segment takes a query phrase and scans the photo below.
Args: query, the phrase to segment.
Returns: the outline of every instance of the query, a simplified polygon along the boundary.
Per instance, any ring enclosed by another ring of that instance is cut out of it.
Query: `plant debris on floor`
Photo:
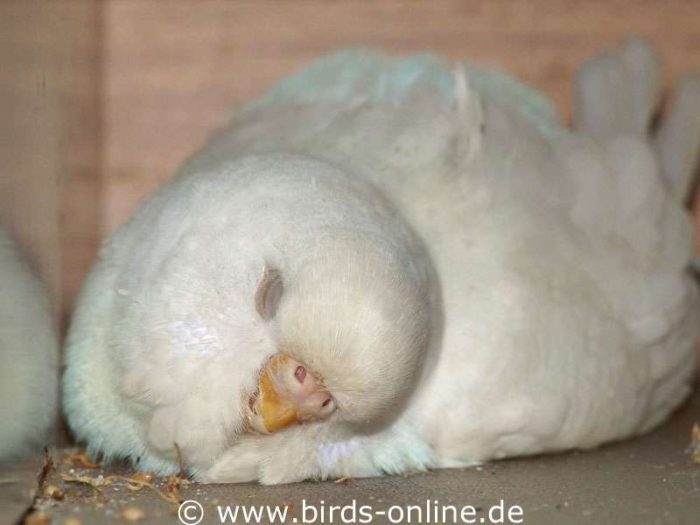
[[[83,450],[69,449],[57,452],[56,462],[47,450],[44,465],[38,477],[37,491],[32,510],[24,518],[25,525],[47,525],[52,523],[52,512],[63,506],[61,514],[70,514],[61,522],[65,525],[79,525],[83,523],[79,516],[86,507],[104,509],[105,516],[112,516],[126,522],[134,523],[144,521],[148,518],[146,511],[139,507],[140,492],[146,491],[156,495],[164,504],[161,509],[161,514],[177,515],[177,510],[183,499],[180,491],[191,484],[180,462],[181,468],[178,474],[160,478],[151,472],[135,471],[126,464],[111,464],[108,471],[100,462],[94,462]],[[176,447],[179,458],[181,451]]]

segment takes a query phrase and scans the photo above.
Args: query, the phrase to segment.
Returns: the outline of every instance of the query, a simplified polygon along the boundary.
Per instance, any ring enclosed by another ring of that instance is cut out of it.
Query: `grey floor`
[[[606,446],[596,450],[498,462],[478,468],[441,471],[405,477],[353,480],[342,482],[305,483],[270,487],[255,485],[190,485],[181,489],[182,499],[195,499],[202,504],[205,515],[204,523],[219,523],[216,505],[271,505],[289,509],[286,523],[303,523],[303,500],[319,509],[324,501],[325,523],[329,523],[330,505],[370,505],[374,513],[372,523],[389,523],[401,516],[394,506],[423,505],[428,500],[459,507],[470,505],[475,507],[476,523],[492,523],[499,513],[491,507],[503,500],[505,509],[518,504],[523,510],[523,524],[700,524],[700,465],[692,461],[689,448],[693,423],[700,422],[700,390],[696,392],[687,404],[659,429],[644,437]],[[54,450],[51,455],[58,468],[45,480],[44,487],[56,487],[64,493],[64,499],[38,498],[26,522],[32,525],[49,523],[70,525],[136,522],[140,523],[179,524],[176,506],[162,499],[152,489],[129,490],[125,482],[116,480],[98,491],[84,484],[63,481],[61,475],[82,475],[96,480],[114,473],[131,474],[125,467],[112,467],[108,470],[79,468],[61,464],[69,450]],[[31,493],[36,487],[36,477],[42,463],[41,457],[32,462],[0,471],[0,524],[17,523],[32,501]],[[443,523],[441,519],[429,521],[424,514],[423,523]],[[333,523],[343,523],[337,509]],[[352,522],[350,511],[346,509],[346,522]],[[381,511],[392,511],[392,515],[382,515]],[[307,511],[307,519],[313,518],[312,511]],[[356,520],[367,516],[357,513]],[[237,523],[246,522],[239,515]]]

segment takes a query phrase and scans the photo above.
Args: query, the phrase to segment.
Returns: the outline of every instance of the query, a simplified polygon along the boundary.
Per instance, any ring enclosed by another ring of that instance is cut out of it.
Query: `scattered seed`
[[[65,495],[63,491],[57,487],[53,485],[47,485],[44,490],[44,496],[51,498],[58,501],[62,501],[64,499]]]
[[[44,512],[37,513],[31,514],[24,520],[25,525],[49,525],[51,522],[51,514]]]
[[[93,463],[84,451],[80,451],[69,455],[62,459],[62,463],[65,465],[76,467],[91,469],[95,469],[100,468],[100,464],[96,463]]]
[[[122,519],[128,522],[137,522],[146,517],[144,511],[139,508],[135,507],[126,507],[122,512]]]
[[[138,471],[131,476],[132,479],[138,482],[154,483],[156,476],[153,472],[146,472]]]

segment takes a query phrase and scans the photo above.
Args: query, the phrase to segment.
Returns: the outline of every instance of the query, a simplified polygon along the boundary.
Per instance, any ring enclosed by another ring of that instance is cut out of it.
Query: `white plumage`
[[[77,437],[108,457],[128,456],[145,468],[164,472],[176,469],[174,441],[181,447],[187,465],[199,480],[280,482],[340,476],[367,476],[473,464],[496,458],[597,445],[643,432],[662,421],[687,395],[693,370],[693,343],[700,329],[698,290],[691,274],[691,223],[682,206],[700,146],[700,85],[694,77],[684,80],[674,108],[655,135],[648,130],[660,94],[657,60],[648,44],[637,41],[584,65],[578,78],[575,129],[563,128],[549,104],[539,95],[502,74],[422,56],[397,59],[365,51],[343,52],[315,63],[241,111],[107,243],[83,293],[69,336],[64,393],[68,419]],[[332,413],[270,433],[251,431],[246,418],[257,417],[266,360],[280,352],[317,374],[310,388],[332,395]],[[269,274],[281,278],[275,300],[267,307]]]
[[[54,328],[48,299],[45,291],[25,260],[18,252],[18,248],[8,234],[0,228],[0,462],[20,459],[50,442],[52,430],[58,415],[58,341]]]

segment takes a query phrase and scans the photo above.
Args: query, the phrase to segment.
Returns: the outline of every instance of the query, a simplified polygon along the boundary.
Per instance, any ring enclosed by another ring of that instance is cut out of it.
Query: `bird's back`
[[[648,129],[659,91],[640,84],[657,82],[642,44],[615,59],[631,61],[611,86],[597,80],[580,79],[578,120],[572,131],[560,125],[551,106],[540,95],[504,75],[468,66],[455,66],[425,56],[397,59],[365,52],[342,53],[322,60],[281,84],[247,108],[216,135],[207,155],[193,162],[212,161],[235,152],[290,150],[324,158],[372,181],[390,197],[426,243],[440,276],[445,318],[441,352],[427,374],[411,416],[423,424],[447,464],[579,446],[589,446],[645,430],[661,420],[687,395],[692,368],[692,345],[697,333],[699,307],[696,286],[688,270],[691,253],[691,226],[680,199],[670,191],[661,159],[667,150]],[[614,116],[599,113],[598,106],[625,104]],[[684,124],[696,138],[700,125],[696,119]],[[686,108],[698,112],[697,100],[687,94]],[[447,417],[456,424],[447,429],[439,422]],[[593,77],[607,66],[596,63]]]

